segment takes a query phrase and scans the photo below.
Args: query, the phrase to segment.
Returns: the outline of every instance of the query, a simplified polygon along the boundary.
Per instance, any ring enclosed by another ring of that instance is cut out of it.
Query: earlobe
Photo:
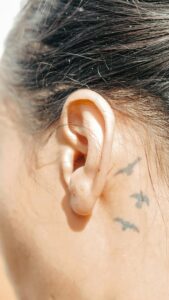
[[[61,169],[70,194],[70,204],[75,213],[81,215],[87,215],[91,214],[96,203],[101,195],[105,185],[106,177],[110,167],[109,163],[111,158],[115,120],[113,110],[106,100],[96,92],[89,90],[83,89],[75,92],[69,96],[63,109],[60,121],[62,130],[62,141],[63,145],[62,149]],[[79,165],[75,167],[75,162],[80,158],[84,157],[80,161]]]

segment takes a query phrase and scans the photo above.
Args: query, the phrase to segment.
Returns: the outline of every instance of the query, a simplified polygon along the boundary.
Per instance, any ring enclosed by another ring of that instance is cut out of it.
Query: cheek
[[[99,221],[104,219],[102,215],[95,217],[85,224],[82,225],[82,220],[76,217],[69,208],[69,199],[64,198],[60,190],[59,198],[53,197],[53,199],[49,198],[49,193],[34,188],[31,186],[20,190],[20,197],[16,198],[14,193],[7,193],[11,198],[0,201],[0,229],[1,238],[4,254],[9,270],[14,282],[19,288],[19,292],[23,299],[48,299],[51,292],[58,299],[72,299],[79,300],[83,299],[81,293],[83,289],[83,294],[87,291],[91,294],[94,294],[93,288],[96,278],[96,269],[107,269],[108,263],[106,246],[107,242],[104,238],[104,229]],[[105,281],[102,277],[104,273],[97,278],[102,289]],[[83,288],[81,285],[83,281]]]
[[[57,236],[50,230],[48,226],[36,226],[36,228],[30,225],[28,229],[26,222],[19,222],[17,217],[17,220],[5,218],[7,222],[3,222],[3,232],[1,235],[3,253],[7,262],[8,270],[14,284],[17,288],[19,296],[23,299],[50,299],[49,296],[54,295],[54,299],[69,299],[68,295],[77,300],[81,299],[80,292],[71,279],[71,274],[63,261],[63,259],[67,259],[68,254],[65,246],[65,251],[59,247],[61,240],[58,235],[58,242],[57,240]],[[59,258],[63,256],[62,261]],[[75,278],[77,278],[75,272],[74,273]]]
[[[23,149],[21,144],[14,134],[12,136],[12,133],[10,137],[6,136],[2,139],[1,143],[0,164],[0,193],[1,199],[0,206],[3,201],[3,205],[5,206],[9,204],[9,201],[11,206],[11,201],[16,198],[20,188],[19,187],[19,182],[21,181],[23,174],[23,168],[24,154]]]

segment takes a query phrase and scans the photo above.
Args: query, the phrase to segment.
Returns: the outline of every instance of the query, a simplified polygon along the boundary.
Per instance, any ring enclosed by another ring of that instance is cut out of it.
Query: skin
[[[8,279],[8,285],[16,294],[16,299],[13,295],[9,300],[66,300],[70,299],[79,300],[157,300],[161,299],[168,300],[169,292],[169,263],[168,250],[169,206],[167,197],[168,191],[158,174],[156,169],[153,144],[154,137],[148,129],[129,120],[112,109],[105,99],[98,94],[90,90],[79,90],[68,97],[60,119],[52,128],[36,138],[25,133],[22,127],[17,124],[11,117],[8,109],[1,105],[0,133],[1,139],[0,162],[0,228],[1,256],[5,269],[1,269],[2,277]],[[149,200],[149,206],[143,200],[138,210],[136,205],[139,200],[138,194],[142,191],[144,198]],[[146,156],[145,147],[147,139],[151,139],[151,150]],[[130,165],[130,172],[125,171]]]

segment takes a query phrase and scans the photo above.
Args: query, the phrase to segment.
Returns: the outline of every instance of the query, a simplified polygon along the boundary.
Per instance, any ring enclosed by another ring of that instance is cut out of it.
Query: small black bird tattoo
[[[122,230],[125,231],[128,229],[130,229],[134,231],[139,233],[140,232],[137,226],[134,224],[124,220],[121,218],[118,217],[114,219],[114,221],[120,223],[122,226]]]
[[[135,161],[127,165],[129,166],[126,167],[121,169],[114,174],[116,176],[120,174],[126,173],[127,176],[130,176],[133,172],[133,170],[136,164],[141,161],[141,159],[139,156]]]
[[[139,192],[141,193],[135,193],[130,196],[131,197],[135,198],[136,200],[136,207],[140,209],[140,207],[141,209],[144,203],[148,206],[149,206],[150,202],[149,198],[145,195],[144,195],[142,191]]]

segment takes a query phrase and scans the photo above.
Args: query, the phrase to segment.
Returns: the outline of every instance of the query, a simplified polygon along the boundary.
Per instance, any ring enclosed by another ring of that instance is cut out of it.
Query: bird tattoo
[[[144,203],[148,206],[149,206],[150,202],[149,198],[145,195],[144,195],[142,191],[139,193],[135,193],[130,196],[131,197],[135,198],[136,200],[136,207],[140,209],[140,207],[141,209]]]
[[[141,159],[139,156],[134,162],[130,163],[129,163],[127,167],[121,169],[114,174],[116,176],[120,174],[124,174],[123,173],[127,175],[128,176],[130,176],[133,172],[134,168],[137,163],[141,161]]]
[[[137,226],[134,224],[124,220],[121,218],[118,217],[114,219],[114,221],[120,223],[122,226],[122,230],[125,231],[128,229],[130,229],[134,231],[139,233],[140,232]]]

